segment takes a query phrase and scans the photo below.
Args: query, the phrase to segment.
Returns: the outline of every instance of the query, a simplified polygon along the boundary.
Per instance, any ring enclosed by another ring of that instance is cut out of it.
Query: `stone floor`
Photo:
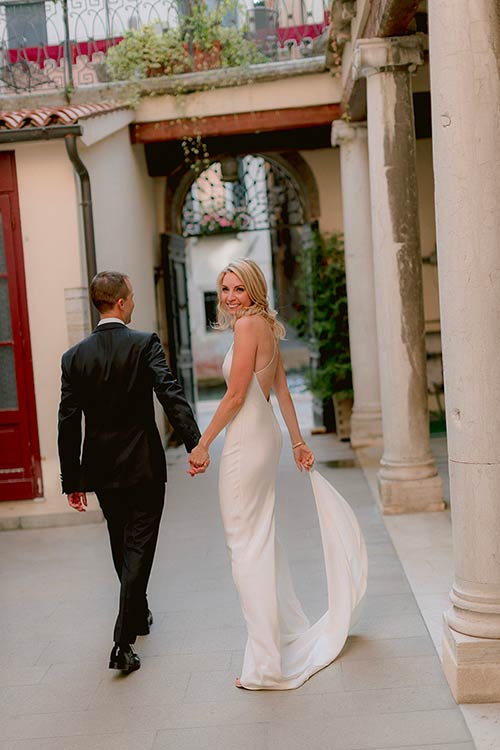
[[[0,555],[0,750],[224,750],[231,747],[240,750],[369,750],[475,750],[464,716],[450,694],[429,632],[363,473],[349,447],[330,436],[312,437],[319,470],[348,498],[359,519],[367,541],[370,563],[369,586],[364,614],[338,660],[294,692],[243,692],[232,686],[241,664],[245,631],[227,561],[217,503],[216,446],[212,470],[205,476],[192,479],[185,474],[185,455],[181,449],[170,451],[167,505],[149,592],[156,623],[151,634],[137,641],[143,665],[140,671],[125,678],[106,668],[118,592],[103,523],[60,528],[14,530],[1,534]],[[288,450],[284,451],[278,491],[278,526],[290,558],[298,593],[311,617],[319,616],[326,604],[321,546],[308,477],[297,473]]]
[[[422,616],[433,640],[437,653],[441,655],[442,624],[443,612],[450,607],[449,594],[453,580],[453,560],[451,515],[449,509],[441,513],[424,513],[384,517],[384,522],[402,565]],[[461,709],[474,740],[477,750],[500,750],[500,703],[490,704],[462,705]],[[433,435],[431,445],[438,469],[443,479],[444,496],[449,506],[448,455],[445,435]],[[379,450],[359,451],[357,455],[362,464],[365,476],[372,490],[373,496],[377,498],[376,475],[379,459]]]

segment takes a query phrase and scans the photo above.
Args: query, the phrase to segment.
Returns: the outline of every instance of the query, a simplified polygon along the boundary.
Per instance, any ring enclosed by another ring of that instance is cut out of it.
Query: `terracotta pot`
[[[202,49],[195,42],[193,45],[193,52],[192,65],[190,64],[190,58],[186,57],[186,64],[184,68],[180,61],[176,67],[175,73],[186,73],[194,71],[202,71],[221,67],[221,63],[220,56],[221,46],[219,41],[215,41],[210,49],[206,50]],[[166,71],[163,65],[157,68],[149,68],[147,74],[147,78],[169,75],[173,72],[170,70]],[[188,45],[184,43],[183,48],[188,54]]]
[[[153,77],[157,77],[166,75],[164,66],[159,66],[161,67],[149,68],[147,70],[147,77],[149,78]]]
[[[220,55],[221,46],[219,41],[215,41],[210,49],[206,50],[202,49],[195,42],[193,45],[194,71],[200,71],[219,68],[221,67]]]

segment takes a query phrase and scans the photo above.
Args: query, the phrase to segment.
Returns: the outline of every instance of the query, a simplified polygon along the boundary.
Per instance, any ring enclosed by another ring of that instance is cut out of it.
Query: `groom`
[[[114,565],[121,583],[119,611],[114,630],[114,646],[111,653],[109,667],[128,673],[140,668],[140,659],[132,647],[138,635],[148,635],[153,617],[148,607],[146,591],[153,560],[164,502],[166,475],[165,454],[155,421],[153,399],[154,390],[176,432],[190,451],[197,445],[200,435],[192,410],[180,386],[169,371],[158,335],[128,329],[134,307],[134,296],[130,278],[119,272],[100,272],[93,278],[90,288],[91,300],[100,313],[100,321],[92,334],[63,354],[58,440],[62,485],[70,506],[80,512],[86,511],[86,491],[95,491],[107,522]],[[81,450],[82,432],[81,428],[82,412],[85,418],[85,430],[82,455]]]

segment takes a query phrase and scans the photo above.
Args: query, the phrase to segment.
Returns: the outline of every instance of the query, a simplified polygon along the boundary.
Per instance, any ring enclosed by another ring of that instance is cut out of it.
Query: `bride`
[[[227,265],[217,278],[219,329],[233,328],[234,341],[224,360],[223,373],[227,383],[227,391],[197,446],[190,454],[190,473],[193,477],[209,464],[209,446],[223,429],[227,427],[219,474],[220,507],[232,572],[248,631],[248,637],[241,674],[235,686],[250,689],[294,689],[335,659],[342,649],[359,609],[366,587],[367,566],[365,545],[353,512],[336,490],[313,468],[314,454],[303,439],[287,384],[278,341],[284,337],[285,329],[268,303],[266,282],[260,267],[253,260],[241,259]],[[309,472],[319,517],[328,588],[328,611],[311,627],[294,592],[286,556],[275,534],[275,486],[282,443],[282,433],[270,403],[271,388],[275,394],[288,431],[296,466]]]

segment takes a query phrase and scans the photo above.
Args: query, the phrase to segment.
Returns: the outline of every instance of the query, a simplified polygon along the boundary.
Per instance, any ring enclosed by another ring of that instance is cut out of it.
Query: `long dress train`
[[[295,594],[286,555],[275,534],[275,486],[282,443],[282,433],[270,403],[266,398],[254,372],[243,406],[227,427],[219,474],[220,506],[232,572],[248,631],[248,637],[240,680],[243,687],[250,689],[292,689],[301,685],[313,674],[334,660],[342,650],[350,629],[358,614],[366,590],[367,570],[366,548],[356,517],[347,502],[316,470],[309,472],[318,513],[324,556],[328,590],[328,611],[311,626]],[[223,363],[224,377],[228,382],[232,359],[232,346]]]

